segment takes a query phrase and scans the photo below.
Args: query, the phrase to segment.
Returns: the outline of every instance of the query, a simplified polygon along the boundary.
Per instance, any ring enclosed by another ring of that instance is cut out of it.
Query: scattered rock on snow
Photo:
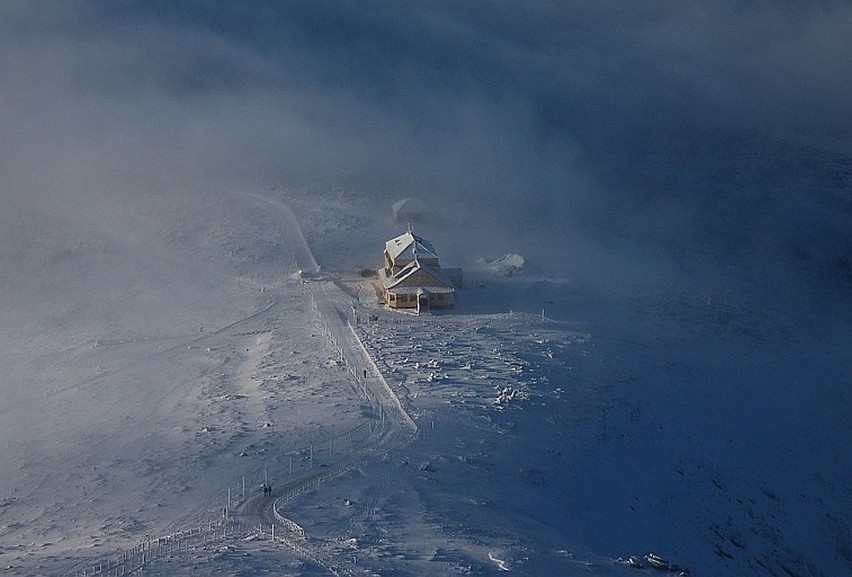
[[[671,563],[665,559],[653,553],[649,553],[644,556],[645,562],[651,567],[658,570],[677,574],[679,576],[687,576],[690,574],[688,570]]]
[[[511,387],[502,387],[497,396],[493,402],[497,405],[505,405],[514,400],[522,400],[528,398],[528,395],[522,391]]]
[[[634,568],[641,569],[644,567],[640,560],[634,556],[632,556],[628,558],[627,563],[630,567]]]

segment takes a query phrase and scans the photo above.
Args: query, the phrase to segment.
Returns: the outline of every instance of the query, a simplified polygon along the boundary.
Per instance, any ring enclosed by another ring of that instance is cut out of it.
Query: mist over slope
[[[391,202],[410,196],[420,197],[444,216],[443,226],[422,228],[447,262],[475,271],[477,260],[523,254],[526,273],[510,280],[471,274],[467,304],[481,297],[491,311],[546,309],[554,319],[592,323],[610,339],[633,339],[653,349],[643,355],[613,347],[611,358],[643,359],[632,383],[649,396],[651,423],[668,431],[645,435],[643,449],[671,436],[696,441],[692,464],[725,463],[727,445],[737,466],[720,466],[716,480],[754,498],[752,483],[735,479],[753,457],[749,438],[766,444],[768,465],[753,476],[784,472],[783,455],[792,455],[795,470],[778,491],[789,497],[808,482],[826,486],[849,475],[849,459],[833,458],[849,435],[849,336],[852,290],[852,93],[848,4],[706,3],[661,2],[648,7],[609,2],[531,3],[273,3],[211,6],[190,0],[174,2],[73,3],[5,2],[0,9],[0,329],[6,449],[51,453],[57,427],[38,428],[63,401],[34,404],[44,390],[93,379],[116,368],[97,343],[118,343],[133,355],[151,352],[133,338],[186,339],[262,309],[262,295],[234,299],[233,284],[269,281],[275,266],[286,272],[292,259],[275,218],[233,199],[232,191],[258,189],[283,198],[295,206],[326,267],[342,274],[377,265],[381,243],[401,229],[388,221]],[[848,489],[834,489],[830,519],[794,515],[784,539],[792,557],[809,543],[807,534],[849,536]],[[134,404],[100,389],[94,398],[122,415],[134,415]],[[825,541],[831,567],[848,567],[849,547]],[[606,520],[589,515],[587,526],[601,546],[611,537]],[[30,473],[17,461],[0,469],[8,488]],[[701,521],[706,526],[733,509],[725,493]],[[684,381],[706,397],[700,406],[678,400]],[[61,410],[61,425],[74,428],[76,404]],[[594,496],[613,515],[623,502]],[[728,438],[724,432],[740,421],[752,424]],[[694,419],[707,427],[707,436],[690,428]],[[773,515],[785,508],[766,495]]]
[[[501,246],[529,239],[530,250],[547,250],[549,262],[567,253],[576,237],[624,238],[625,250],[649,242],[759,258],[766,247],[813,257],[823,269],[848,258],[850,119],[845,97],[850,79],[843,23],[852,18],[847,5],[783,6],[667,3],[627,8],[606,3],[528,4],[522,10],[503,4],[449,4],[330,6],[305,3],[208,8],[194,2],[95,4],[56,7],[14,2],[3,7],[3,204],[78,215],[80,227],[114,226],[108,208],[131,196],[181,195],[181,190],[264,185],[344,187],[375,198],[378,211],[398,197],[414,195],[443,207],[461,223],[483,222],[500,233],[487,240]]]

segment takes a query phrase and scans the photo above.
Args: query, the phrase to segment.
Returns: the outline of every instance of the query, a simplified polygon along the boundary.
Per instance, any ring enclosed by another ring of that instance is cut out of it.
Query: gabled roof
[[[396,202],[392,206],[392,210],[395,215],[400,212],[419,213],[423,213],[429,210],[428,206],[422,200],[415,198],[406,198]]]
[[[408,264],[401,270],[397,273],[391,276],[385,276],[382,280],[386,289],[393,289],[402,283],[412,275],[419,271],[423,271],[437,282],[435,285],[421,285],[424,287],[438,287],[452,289],[453,285],[447,274],[439,267],[435,267],[424,264],[416,259]]]
[[[386,242],[386,251],[392,260],[395,261],[400,258],[413,260],[417,258],[428,259],[438,259],[438,256],[430,242],[416,235],[408,231]]]

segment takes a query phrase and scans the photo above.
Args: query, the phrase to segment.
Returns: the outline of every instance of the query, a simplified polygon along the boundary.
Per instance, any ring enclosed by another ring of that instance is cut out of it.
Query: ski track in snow
[[[357,466],[378,458],[407,443],[416,435],[417,427],[404,410],[393,392],[388,386],[345,319],[355,303],[333,282],[322,280],[307,280],[305,293],[318,315],[319,324],[326,338],[346,361],[355,387],[363,387],[374,413],[375,423],[369,423],[370,435],[359,447],[352,446],[346,458],[337,461],[330,455],[331,463],[322,463],[323,468],[288,481],[276,489],[285,496],[272,499],[262,494],[249,495],[230,515],[240,523],[232,530],[235,537],[258,533],[272,538],[273,525],[278,523],[279,529],[277,540],[295,552],[335,574],[341,574],[309,547],[285,536],[289,525],[298,527],[294,522],[282,516],[278,511],[290,499]],[[283,203],[253,193],[243,192],[245,196],[268,204],[281,213],[294,245],[301,249],[296,257],[300,274],[316,275],[320,269],[292,211]],[[149,556],[129,565],[123,561],[128,554],[73,569],[75,574],[123,574],[144,569],[147,564],[156,562],[159,556],[175,554],[169,547],[151,547],[149,538],[139,547],[149,547]],[[253,371],[257,370],[257,357],[262,355],[262,348],[270,346],[268,332],[246,351],[251,354],[235,377],[243,387],[250,386]],[[161,354],[201,344],[215,336],[268,313],[279,303],[276,299],[266,308],[214,331],[210,334],[175,346]],[[92,383],[92,381],[73,384],[53,394],[61,394]],[[257,422],[265,422],[265,416],[254,409],[246,407]],[[196,519],[186,524],[191,527],[203,525],[208,519]],[[180,530],[158,539],[167,542]],[[366,369],[368,376],[366,380],[358,373]],[[246,405],[254,395],[245,394]],[[129,369],[121,366],[113,374]],[[140,359],[139,365],[148,359]],[[110,375],[99,375],[99,379]]]
[[[600,324],[559,322],[524,313],[467,313],[462,302],[457,312],[418,317],[390,312],[358,298],[365,281],[323,273],[288,204],[250,192],[234,195],[244,206],[265,207],[264,216],[282,231],[298,270],[287,279],[240,280],[241,288],[256,291],[253,310],[198,335],[101,341],[94,350],[100,360],[119,342],[131,352],[99,372],[53,386],[43,398],[72,408],[103,397],[118,414],[132,415],[135,432],[123,432],[121,449],[145,458],[124,460],[105,433],[83,437],[91,454],[105,456],[102,464],[89,459],[69,502],[57,497],[27,509],[18,505],[38,503],[53,481],[25,456],[18,457],[19,476],[28,483],[0,503],[0,519],[19,542],[0,545],[9,575],[175,574],[269,572],[310,575],[431,574],[665,574],[642,562],[640,542],[654,548],[681,543],[672,560],[699,575],[711,567],[715,574],[805,574],[812,565],[787,517],[823,519],[838,541],[823,548],[842,550],[849,528],[842,513],[798,494],[794,480],[807,478],[807,467],[789,481],[755,472],[736,460],[748,456],[729,441],[726,454],[707,441],[713,435],[682,426],[684,419],[713,423],[666,391],[650,398],[640,392],[675,388],[701,370],[671,363],[664,351],[714,328],[689,326],[689,302],[650,299],[651,306],[671,308],[666,314],[630,319],[636,324],[674,322],[673,326],[653,326],[644,337],[605,331]],[[142,379],[136,373],[152,373],[139,383],[176,379],[170,390],[137,388],[123,404],[98,391],[118,380]],[[62,524],[88,505],[111,512],[99,529],[86,517],[88,535],[63,536]],[[754,369],[731,353],[712,384]],[[120,504],[108,493],[116,483],[130,484],[141,496]],[[274,487],[273,498],[262,495],[258,484],[268,473]],[[225,492],[232,498],[227,520],[221,515]],[[637,360],[654,370],[649,384]],[[832,478],[819,472],[817,483],[831,486]],[[153,486],[132,485],[134,478],[149,479]],[[173,470],[166,465],[178,456],[184,462]],[[728,347],[750,342],[735,335]],[[736,315],[714,307],[722,320]],[[654,342],[659,335],[673,335],[668,342]],[[724,400],[709,399],[725,411]]]

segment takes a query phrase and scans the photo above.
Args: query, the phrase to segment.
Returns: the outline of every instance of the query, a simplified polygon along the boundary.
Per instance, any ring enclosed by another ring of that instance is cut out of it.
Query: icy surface
[[[52,2],[0,1],[0,571],[5,575],[503,575],[718,575],[831,576],[852,574],[852,253],[852,35],[852,3],[483,2]],[[395,201],[419,197],[433,212],[411,225],[440,250],[441,266],[465,271],[456,309],[419,316],[379,308],[372,285],[385,242],[405,231],[406,221],[390,222]]]
[[[417,317],[380,309],[369,282],[355,275],[364,253],[339,241],[358,230],[326,230],[313,255],[288,207],[296,207],[310,237],[327,212],[312,210],[299,195],[281,190],[262,194],[221,193],[200,204],[176,201],[139,224],[131,237],[68,237],[56,221],[26,232],[2,258],[21,273],[3,281],[17,292],[18,306],[3,310],[2,443],[0,447],[0,563],[8,575],[67,574],[141,567],[140,574],[497,574],[637,574],[626,559],[653,553],[694,574],[842,574],[850,570],[850,455],[848,320],[817,305],[795,309],[735,287],[726,292],[675,287],[648,289],[591,286],[556,274],[508,278],[485,271],[470,282],[454,311]],[[377,235],[384,225],[351,199],[334,207]],[[175,543],[157,540],[193,529],[202,532]],[[269,479],[276,498],[263,500],[259,485]]]

